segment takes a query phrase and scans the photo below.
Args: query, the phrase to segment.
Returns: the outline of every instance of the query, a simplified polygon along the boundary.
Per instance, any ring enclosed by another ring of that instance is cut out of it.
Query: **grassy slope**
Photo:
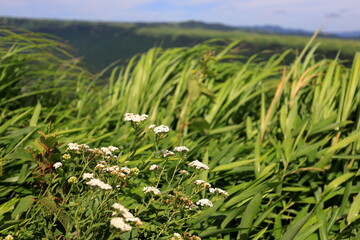
[[[205,29],[195,24],[147,24],[84,22],[49,20],[37,20],[6,18],[1,18],[0,24],[21,27],[32,31],[48,33],[55,35],[63,39],[75,48],[76,56],[84,56],[84,61],[92,71],[97,71],[118,60],[123,64],[128,59],[136,54],[144,52],[155,46],[160,46],[166,48],[184,46],[193,46],[199,43],[212,38],[219,38],[233,40],[243,40],[241,47],[243,50],[243,54],[250,55],[261,51],[270,49],[276,52],[281,52],[289,48],[293,48],[298,49],[303,47],[307,41],[309,37],[299,36],[292,36],[265,34],[226,29],[222,30]],[[340,49],[342,59],[352,59],[355,52],[360,49],[360,42],[355,40],[349,40],[325,38],[316,40],[321,43],[319,54],[324,54],[328,57],[334,57]],[[213,26],[209,24],[209,29]]]

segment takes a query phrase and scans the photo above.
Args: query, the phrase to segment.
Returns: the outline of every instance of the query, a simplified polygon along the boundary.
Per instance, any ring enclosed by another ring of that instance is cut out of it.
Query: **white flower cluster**
[[[56,169],[62,166],[63,164],[61,162],[57,162],[53,164],[53,167]]]
[[[89,146],[85,144],[70,143],[69,142],[68,147],[66,151],[76,151],[85,150],[89,149]]]
[[[185,152],[183,151],[189,152],[189,149],[185,146],[177,146],[179,147],[175,147],[173,151],[176,152]]]
[[[110,185],[105,183],[99,179],[97,179],[93,178],[93,180],[92,178],[89,182],[85,183],[91,186],[95,186],[94,187],[96,186],[99,187],[104,190],[110,190],[113,188]]]
[[[171,130],[170,129],[167,125],[161,125],[159,126],[158,126],[154,128],[153,129],[154,133],[157,134],[163,133],[167,133]]]
[[[114,146],[102,147],[101,148],[101,149],[96,148],[92,149],[87,145],[85,144],[69,143],[66,151],[76,151],[74,152],[83,151],[90,152],[95,154],[104,155],[108,158],[112,157],[117,158],[117,156],[112,153],[120,148]],[[64,154],[63,157],[65,159],[69,159],[72,157],[68,154]]]
[[[144,114],[138,115],[140,114],[126,113],[124,115],[124,121],[138,123],[145,121],[148,117],[148,115]]]
[[[149,169],[151,171],[159,170],[162,168],[158,165],[154,164],[150,166]]]
[[[173,238],[172,236],[171,240],[183,240],[182,236],[178,233],[174,233]]]
[[[174,152],[167,150],[161,150],[160,152],[163,157],[172,156],[174,155]]]
[[[121,214],[121,217],[118,217],[112,218],[110,222],[114,227],[119,229],[124,232],[127,231],[131,231],[132,229],[132,227],[128,224],[125,222],[133,222],[138,226],[142,225],[142,223],[140,219],[136,217],[134,217],[132,213],[126,208],[122,205],[118,203],[114,203],[112,206],[115,210],[115,212],[113,212],[113,216],[120,214]]]
[[[188,166],[193,167],[197,169],[201,169],[208,170],[209,168],[208,166],[204,164],[197,160],[193,161],[188,164]]]
[[[102,163],[97,164],[95,168],[99,168],[102,169],[102,172],[107,172],[111,174],[112,175],[116,175],[124,179],[127,178],[125,177],[131,173],[131,170],[127,167],[120,167],[116,165],[107,167],[104,162],[100,162]]]
[[[118,148],[113,146],[108,146],[110,147],[101,147],[101,151],[102,151],[104,155],[109,156],[113,156],[113,152],[117,150],[118,150]]]
[[[161,194],[160,190],[155,187],[144,187],[142,191],[145,193],[151,193],[155,195],[159,195]]]
[[[195,205],[205,206],[212,207],[213,205],[211,201],[207,199],[201,199],[195,203],[197,204]]]
[[[189,175],[189,172],[185,170],[179,170],[179,173],[182,175]]]
[[[115,217],[110,220],[110,224],[114,226],[115,228],[119,229],[123,232],[130,231],[132,230],[132,228],[129,224],[125,223],[125,220],[121,217]]]
[[[131,173],[131,169],[127,167],[122,167],[121,166],[120,171],[128,175]]]
[[[193,235],[189,233],[184,233],[185,239],[194,240],[201,240],[201,238],[195,235]],[[170,240],[184,240],[184,239],[179,233],[175,233],[174,232],[173,237],[170,238]]]
[[[107,162],[103,160],[102,161],[98,161],[96,167],[95,165],[95,169],[102,169],[106,167],[107,167]]]
[[[92,173],[85,173],[84,172],[83,177],[84,180],[89,179],[93,179],[94,178],[94,174]]]
[[[210,193],[222,195],[222,196],[227,197],[229,196],[228,192],[224,191],[223,189],[217,188],[209,188],[209,191]]]
[[[211,184],[209,183],[204,182],[206,181],[200,180],[196,180],[193,182],[197,185],[202,186],[205,188],[211,188]]]

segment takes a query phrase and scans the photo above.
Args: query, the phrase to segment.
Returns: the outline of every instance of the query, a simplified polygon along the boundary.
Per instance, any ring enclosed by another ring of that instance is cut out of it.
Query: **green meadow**
[[[95,73],[86,69],[81,59],[73,56],[73,49],[61,40],[53,36],[6,28],[0,29],[0,236],[4,239],[197,239],[272,239],[291,240],[360,239],[360,186],[359,182],[360,138],[360,53],[356,53],[359,41],[308,37],[289,37],[243,33],[234,38],[215,31],[185,30],[161,28],[136,28],[137,34],[163,36],[171,32],[171,38],[189,35],[202,38],[218,37],[191,47],[152,48],[131,58],[124,64],[116,63],[104,70]],[[263,50],[276,43],[282,46],[278,51],[273,51],[264,58],[260,53],[252,55],[242,52],[242,41],[261,43]],[[345,61],[338,52],[340,48],[352,61]],[[335,52],[332,58],[322,52]]]

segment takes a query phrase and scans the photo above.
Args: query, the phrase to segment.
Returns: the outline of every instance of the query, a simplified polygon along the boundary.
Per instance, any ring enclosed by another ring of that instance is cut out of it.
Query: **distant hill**
[[[70,21],[0,17],[0,25],[18,27],[36,32],[41,32],[57,36],[64,40],[64,42],[73,46],[75,55],[83,57],[85,63],[90,70],[94,71],[98,71],[115,61],[119,61],[120,64],[124,64],[128,59],[136,54],[144,52],[155,46],[160,46],[164,48],[174,47],[191,46],[212,38],[217,38],[231,40],[243,40],[240,46],[243,54],[248,55],[266,50],[270,50],[274,52],[281,52],[285,49],[292,48],[302,48],[309,38],[312,33],[299,30],[284,29],[276,26],[268,26],[248,28],[244,27],[236,27],[213,23],[206,23],[195,21],[191,21],[175,23],[136,23],[102,22]],[[322,42],[319,53],[324,54],[329,57],[335,56],[340,49],[342,59],[351,59],[356,51],[360,50],[360,41],[329,38],[323,34],[316,40]],[[345,32],[342,36],[346,36]]]
[[[360,39],[360,31],[355,31],[351,32],[345,32],[334,34],[336,35],[343,38],[358,39]]]

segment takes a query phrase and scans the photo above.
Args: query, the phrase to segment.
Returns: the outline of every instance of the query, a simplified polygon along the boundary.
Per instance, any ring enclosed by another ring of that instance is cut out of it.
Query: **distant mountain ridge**
[[[307,42],[309,38],[313,33],[301,30],[287,29],[276,26],[238,27],[215,23],[208,23],[197,21],[175,22],[162,22],[152,23],[140,22],[136,23],[120,22],[82,21],[46,19],[15,18],[9,17],[0,17],[0,26],[8,26],[12,29],[17,28],[54,35],[60,38],[60,41],[72,46],[72,53],[77,57],[81,57],[85,65],[96,72],[116,61],[120,64],[124,64],[127,60],[136,55],[147,51],[153,47],[171,48],[176,47],[190,47],[211,39],[221,39],[221,41],[242,41],[239,45],[242,55],[247,56],[265,51],[264,56],[270,56],[274,53],[280,53],[288,49],[301,49]],[[323,34],[315,41],[321,41],[321,45],[317,52],[331,58],[337,56],[340,50],[340,59],[352,59],[355,52],[360,51],[360,41],[341,38],[337,35]],[[358,36],[351,33],[343,33],[343,37],[350,38]]]
[[[187,21],[179,22],[136,22],[132,23],[122,22],[103,22],[101,21],[96,23],[103,24],[129,24],[139,26],[151,26],[155,27],[164,26],[174,26],[183,28],[215,30],[224,31],[237,31],[237,30],[270,34],[291,35],[306,36],[310,36],[315,32],[300,29],[286,28],[276,25],[247,26],[232,26],[220,23],[209,23],[200,21],[192,20]],[[337,32],[338,33],[327,32],[323,32],[319,34],[319,36],[328,37],[342,38],[349,39],[360,39],[360,29],[359,31]],[[11,18],[14,21],[29,20],[33,20],[54,21],[88,23],[93,21],[83,21],[61,20],[39,19],[24,18],[2,17],[0,15],[0,25],[6,18],[8,22]]]
[[[218,23],[207,23],[199,21],[187,21],[178,23],[179,26],[186,28],[198,28],[215,30],[226,31],[230,31],[241,30],[246,31],[266,33],[272,34],[293,35],[306,36],[310,36],[315,32],[299,29],[285,28],[280,26],[274,25],[252,26],[242,26],[236,27]],[[318,35],[325,37],[350,38],[356,38],[354,39],[360,38],[360,31],[349,31],[351,32],[331,33],[323,32]]]

